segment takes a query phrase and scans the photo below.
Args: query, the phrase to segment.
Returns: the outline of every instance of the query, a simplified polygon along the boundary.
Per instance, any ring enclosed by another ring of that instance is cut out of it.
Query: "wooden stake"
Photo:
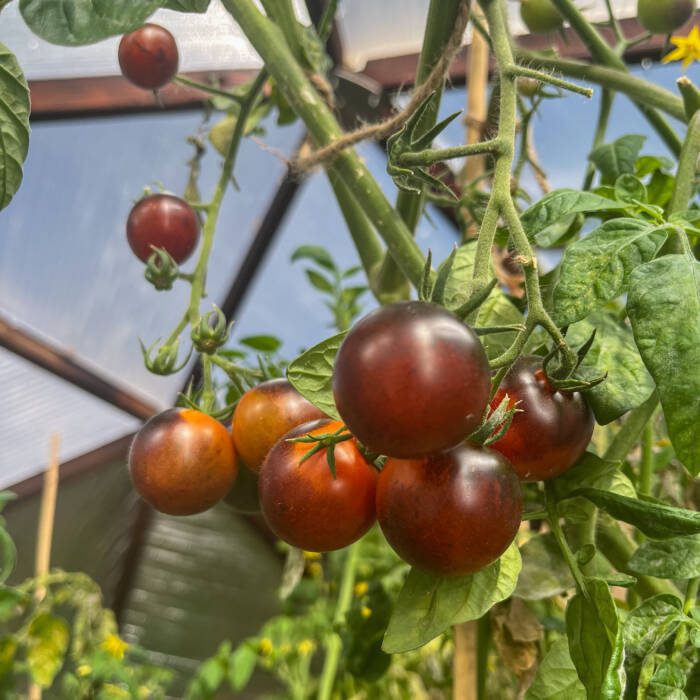
[[[59,475],[59,458],[60,436],[55,433],[50,436],[50,451],[48,467],[44,474],[44,479],[39,517],[35,557],[35,576],[40,577],[49,573],[52,541]],[[32,683],[29,687],[28,700],[41,700],[42,692],[40,686]],[[45,594],[45,587],[38,587],[36,591],[36,599],[41,600]]]

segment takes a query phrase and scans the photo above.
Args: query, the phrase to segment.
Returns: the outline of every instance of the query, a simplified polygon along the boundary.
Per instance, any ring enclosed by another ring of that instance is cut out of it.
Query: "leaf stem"
[[[610,116],[614,100],[614,92],[607,88],[602,90],[600,108],[591,151],[604,144]],[[590,190],[595,176],[596,170],[595,165],[590,161],[587,168],[583,186],[583,190]]]
[[[502,145],[501,140],[494,139],[478,143],[458,146],[441,149],[426,149],[421,151],[410,153],[406,153],[399,157],[399,165],[410,166],[426,166],[449,159],[489,153],[497,155],[501,153]]]
[[[360,543],[358,542],[349,546],[343,568],[339,591],[333,621],[334,626],[342,624],[352,601],[352,594],[355,581]],[[332,693],[342,648],[342,641],[337,632],[333,631],[329,636],[326,642],[325,649],[326,654],[319,684],[317,700],[330,700]]]
[[[529,78],[552,85],[553,86],[590,98],[593,96],[593,90],[579,85],[566,80],[561,79],[543,71],[536,70],[522,65],[514,64],[509,70],[509,74],[511,75]]]
[[[173,78],[173,82],[175,82],[185,86],[191,87],[211,95],[225,98],[241,104],[244,99],[242,96],[236,94],[220,88],[193,80],[183,75],[179,74]]]

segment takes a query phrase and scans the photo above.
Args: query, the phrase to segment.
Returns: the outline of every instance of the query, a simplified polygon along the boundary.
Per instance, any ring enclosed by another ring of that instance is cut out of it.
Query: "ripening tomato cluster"
[[[485,352],[475,333],[443,307],[424,302],[401,302],[379,308],[358,322],[343,341],[335,361],[333,393],[342,422],[328,418],[283,379],[266,381],[243,394],[235,409],[230,432],[216,420],[192,409],[171,409],[150,420],[136,436],[129,458],[133,483],[141,495],[158,510],[177,515],[200,512],[224,498],[233,503],[240,485],[233,488],[239,461],[248,467],[246,480],[256,473],[260,509],[272,531],[285,542],[309,551],[328,551],[345,547],[360,538],[377,520],[388,542],[406,562],[439,575],[463,575],[478,570],[498,558],[514,539],[522,518],[521,482],[552,478],[574,465],[588,444],[594,426],[591,412],[581,394],[555,391],[536,357],[522,357],[511,369],[490,404],[495,407],[505,395],[520,408],[504,436],[489,449],[465,440],[480,424],[489,405],[491,375]],[[387,457],[380,472],[370,457]],[[325,445],[333,445],[332,465]]]

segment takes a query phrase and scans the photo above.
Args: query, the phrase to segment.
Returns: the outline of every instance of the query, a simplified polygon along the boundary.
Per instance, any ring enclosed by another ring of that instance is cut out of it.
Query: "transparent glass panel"
[[[49,455],[49,441],[51,433],[58,433],[61,439],[60,458],[62,462],[99,447],[136,430],[140,422],[83,391],[0,348],[0,383],[4,409],[0,423],[0,488],[6,488],[33,475],[46,467]]]
[[[186,306],[190,288],[180,281],[169,294],[159,293],[143,279],[143,265],[132,255],[125,238],[125,223],[129,210],[145,185],[160,180],[172,191],[183,192],[188,174],[186,163],[194,150],[184,141],[201,126],[202,114],[195,111],[35,123],[23,185],[9,207],[0,214],[0,311],[26,324],[76,354],[81,361],[95,365],[113,380],[164,405],[170,402],[183,380],[181,376],[158,377],[144,370],[137,338],[148,344],[169,334]],[[220,300],[227,291],[254,232],[285,169],[279,157],[248,139],[242,144],[235,175],[241,189],[229,188],[223,205],[209,271],[208,290],[211,301]],[[272,148],[288,154],[299,140],[300,125],[280,128],[271,123],[263,140]],[[203,199],[211,196],[222,157],[211,147],[202,166],[201,188]],[[182,268],[187,272],[194,267],[196,254]]]

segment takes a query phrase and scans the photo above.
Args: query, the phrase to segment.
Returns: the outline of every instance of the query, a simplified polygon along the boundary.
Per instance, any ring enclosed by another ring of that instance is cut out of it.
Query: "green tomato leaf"
[[[614,185],[617,179],[624,174],[633,174],[640,151],[646,141],[646,137],[642,135],[626,135],[609,144],[605,144],[597,148],[588,157],[601,173],[603,185]]]
[[[0,621],[5,622],[19,613],[26,605],[31,600],[28,596],[14,588],[7,586],[0,586]]]
[[[694,476],[700,472],[700,420],[700,335],[700,263],[684,255],[667,255],[638,268],[631,274],[627,307],[636,343],[645,364],[656,384],[666,420],[669,435],[677,456]]]
[[[571,599],[566,611],[566,625],[570,654],[581,681],[586,689],[588,698],[594,699],[619,700],[623,695],[625,681],[623,639],[618,618],[616,606],[606,582],[595,578],[586,579],[587,597],[579,593]]]
[[[316,289],[322,292],[333,294],[334,290],[333,284],[326,277],[312,269],[306,269],[305,273],[311,285]]]
[[[33,619],[28,630],[27,653],[27,663],[30,674],[34,682],[43,688],[47,688],[51,686],[55,677],[62,666],[68,646],[69,636],[69,631],[66,620],[48,613],[43,613]]]
[[[259,352],[269,353],[273,353],[278,351],[282,345],[282,341],[275,336],[267,335],[258,335],[254,336],[248,336],[240,339],[239,343]]]
[[[233,691],[238,692],[245,688],[249,681],[256,666],[258,655],[256,650],[248,642],[244,642],[230,655],[228,666],[228,681]]]
[[[615,198],[621,201],[633,203],[647,203],[648,197],[647,190],[644,184],[636,177],[630,174],[622,174],[616,181],[614,186]]]
[[[582,376],[596,377],[607,372],[606,380],[585,392],[586,398],[594,413],[597,422],[604,426],[645,402],[651,395],[655,388],[654,381],[647,371],[635,344],[631,329],[618,321],[610,314],[602,312],[596,312],[589,317],[570,326],[567,333],[567,339],[573,347],[581,347],[590,337],[593,331],[597,331],[593,344],[582,362],[579,371]]]
[[[625,292],[631,272],[638,266],[651,260],[656,256],[667,237],[667,232],[648,223],[637,219],[619,218],[607,222],[567,248],[562,259],[559,279],[553,291],[553,310],[555,319],[560,326],[571,324],[585,317],[605,303],[616,298]]]
[[[210,0],[167,0],[163,5],[164,8],[182,12],[205,13],[209,7]]]
[[[287,369],[287,377],[294,387],[308,400],[329,416],[340,420],[335,404],[332,391],[332,380],[334,360],[340,346],[347,332],[345,332],[331,337],[314,346],[306,351],[292,362]]]
[[[450,272],[446,279],[443,297],[444,306],[453,311],[461,306],[469,297],[473,272],[476,247],[476,241],[470,241],[457,248]],[[482,304],[477,314],[475,325],[485,327],[513,325],[523,323],[523,315],[497,286]],[[516,332],[506,332],[482,336],[480,339],[490,360],[511,346]]]
[[[7,206],[18,189],[22,179],[22,166],[27,155],[29,140],[29,122],[30,102],[27,82],[13,54],[0,42],[0,211]]]
[[[20,0],[20,11],[26,23],[34,34],[51,43],[70,46],[91,44],[111,36],[127,33],[140,27],[161,5],[160,0]]]
[[[496,603],[510,596],[515,588],[522,562],[517,546],[513,543],[499,559],[476,573],[461,577],[439,577],[411,568],[396,602],[384,639],[383,650],[388,653],[400,653],[420,647],[453,625],[479,618]]]
[[[17,648],[17,642],[15,638],[10,636],[7,636],[0,639],[0,680],[11,673],[14,667],[15,656]]]
[[[675,537],[700,533],[700,513],[685,509],[673,507],[649,498],[639,499],[632,498],[604,491],[594,488],[582,488],[572,492],[572,496],[583,496],[604,510],[617,519],[633,525],[647,536],[653,539],[666,539]]]
[[[664,658],[645,681],[639,688],[638,697],[647,700],[688,700],[688,697],[684,691],[687,680],[685,671],[670,659]],[[693,698],[698,697],[693,694]],[[649,666],[653,667],[653,663]]]
[[[586,692],[584,687],[581,683],[569,652],[567,639],[559,637],[550,647],[539,666],[533,682],[525,696],[525,700],[586,700]]]
[[[231,143],[238,119],[237,115],[233,114],[229,114],[211,127],[208,134],[208,138],[211,143],[222,156],[225,156]],[[264,103],[255,107],[246,119],[243,136],[246,136],[252,133],[260,133],[259,125],[261,121],[270,112],[270,107],[268,103]]]
[[[562,219],[578,213],[593,213],[601,211],[622,210],[626,207],[625,202],[619,202],[590,192],[568,189],[559,189],[548,194],[535,204],[530,207],[522,214],[521,219],[524,228],[529,237],[539,244],[542,237],[545,243],[551,243],[548,229]]]
[[[586,451],[575,466],[556,479],[553,483],[558,500],[568,498],[574,491],[584,488],[591,488],[614,493],[634,499],[636,495],[635,489],[628,477],[620,469],[620,462],[604,460],[592,453]]]
[[[336,271],[337,267],[334,262],[332,257],[328,250],[321,246],[313,245],[302,245],[295,250],[290,258],[291,262],[303,259],[311,260],[320,266],[325,268],[330,271]],[[355,271],[359,268],[353,268]]]
[[[568,566],[562,556],[559,546],[551,533],[534,535],[521,547],[522,567],[513,596],[528,600],[543,600],[562,593],[574,587],[574,579]]]
[[[646,540],[638,548],[628,563],[628,568],[633,573],[661,578],[684,579],[690,579],[700,576],[700,536],[695,536],[674,538],[661,541]]]

